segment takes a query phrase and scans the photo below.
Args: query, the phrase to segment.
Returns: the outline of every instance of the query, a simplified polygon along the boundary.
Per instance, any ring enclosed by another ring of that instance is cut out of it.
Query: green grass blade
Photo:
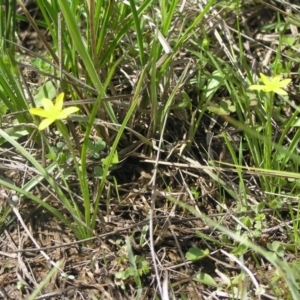
[[[106,95],[103,86],[97,73],[91,57],[88,52],[88,47],[83,41],[82,36],[79,30],[78,26],[74,17],[68,3],[62,0],[58,0],[59,5],[63,14],[66,24],[75,46],[82,59],[86,69],[87,73],[99,95],[98,100],[95,104],[96,109],[98,108],[102,98]],[[115,115],[109,102],[104,102],[104,105],[109,116],[112,122],[118,123]]]

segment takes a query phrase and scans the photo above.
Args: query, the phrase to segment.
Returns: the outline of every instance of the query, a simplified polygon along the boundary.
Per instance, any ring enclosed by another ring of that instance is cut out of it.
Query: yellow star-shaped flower
[[[264,92],[272,92],[276,93],[280,95],[287,95],[287,93],[283,88],[287,86],[291,81],[291,79],[290,78],[281,80],[281,76],[280,75],[273,77],[269,78],[263,74],[261,73],[260,72],[260,76],[262,83],[263,81],[263,85],[252,85],[248,88],[251,90],[261,90]]]
[[[42,106],[45,108],[32,108],[29,110],[30,114],[39,116],[45,119],[39,124],[38,128],[39,130],[43,130],[46,128],[55,121],[58,120],[65,119],[71,114],[76,112],[80,109],[74,106],[73,106],[63,109],[63,105],[64,93],[62,93],[58,95],[54,105],[50,99],[44,98],[41,100]]]

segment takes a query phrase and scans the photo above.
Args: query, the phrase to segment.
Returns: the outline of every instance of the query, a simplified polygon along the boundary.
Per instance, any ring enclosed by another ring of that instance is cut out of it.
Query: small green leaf
[[[210,43],[210,39],[206,37],[205,37],[202,42],[203,47],[206,49],[208,49]]]
[[[196,247],[193,247],[189,249],[189,250],[186,254],[186,258],[191,261],[194,261],[199,260],[209,255],[209,250],[207,249],[203,251],[200,249]]]
[[[201,274],[197,274],[197,275],[194,279],[195,281],[203,283],[203,284],[215,287],[218,287],[218,285],[213,278],[209,275],[205,273],[199,273]]]
[[[239,244],[238,246],[233,248],[231,252],[233,254],[236,256],[240,256],[245,254],[248,250],[248,247],[244,244]]]
[[[135,270],[131,268],[127,268],[124,272],[124,279],[127,279],[128,277],[132,277],[136,275],[136,274]]]
[[[194,197],[195,198],[199,198],[200,194],[199,190],[197,189],[199,188],[193,187],[191,188],[191,192]]]
[[[276,253],[279,257],[283,257],[284,255],[284,248],[280,242],[278,241],[273,241],[272,244],[268,243],[267,246],[268,249]]]
[[[90,140],[88,140],[87,144],[88,148],[91,153],[96,159],[100,157],[100,152],[105,149],[106,145],[105,141],[104,141],[101,139],[97,140],[99,141],[94,142]]]
[[[57,92],[56,89],[51,81],[47,81],[45,84],[38,89],[38,93],[35,95],[34,100],[36,107],[40,107],[42,106],[41,101],[44,98],[52,99],[56,97]]]
[[[265,220],[266,219],[266,215],[264,213],[260,213],[256,215],[254,219],[256,221],[261,222]]]
[[[69,155],[67,153],[61,152],[57,155],[57,163],[60,165],[65,164],[63,163],[67,163],[66,162],[69,157]]]
[[[293,46],[296,40],[295,37],[289,36],[282,36],[281,39],[282,43],[287,44],[285,45]]]
[[[118,164],[119,162],[118,154],[117,151],[116,151],[113,156],[113,158],[111,162],[111,165]],[[109,156],[107,157],[102,160],[102,164],[105,166],[107,165],[109,160]]]
[[[103,168],[99,166],[96,166],[94,169],[95,176],[96,174],[98,177],[102,177],[103,175]]]
[[[5,65],[9,66],[11,63],[9,56],[5,54],[5,55],[2,56],[2,60]]]
[[[253,205],[250,206],[253,211],[257,214],[258,214],[265,208],[265,204],[266,203],[262,202],[261,203]]]
[[[236,276],[232,279],[231,285],[236,285],[238,286],[241,282],[245,280],[245,276],[246,277],[244,273],[242,273]]]
[[[192,103],[191,99],[187,93],[183,91],[182,93],[181,91],[181,96],[182,96],[184,100],[183,101],[185,104],[185,108],[188,108],[186,109],[191,110],[192,108]]]
[[[104,142],[102,139],[100,139],[96,141],[95,144],[95,149],[100,152],[104,150],[106,146],[105,140]]]
[[[263,287],[259,286],[259,288],[255,291],[255,295],[257,295],[257,296],[265,294],[266,291],[265,290]]]
[[[276,153],[275,160],[278,162],[280,162],[286,158],[286,153],[280,152],[278,153]]]
[[[268,203],[268,206],[273,209],[278,209],[282,208],[282,201],[281,201],[278,199],[274,199]]]
[[[218,115],[228,115],[231,113],[236,111],[235,107],[230,100],[222,100],[217,104],[213,102],[209,102],[211,103],[207,107],[210,112],[215,113]]]
[[[5,133],[9,135],[9,136],[15,140],[17,140],[22,137],[26,136],[30,133],[26,130],[22,130],[22,127],[11,127],[6,129],[5,128]],[[1,138],[0,139],[0,145],[1,145],[7,141]],[[15,120],[14,124],[18,124],[18,122],[19,121]]]
[[[90,140],[88,140],[87,143],[87,147],[89,151],[90,151],[94,158],[98,159],[100,156],[99,152],[98,152],[96,147],[94,143]]]
[[[63,149],[63,148],[66,144],[63,142],[57,142],[56,147],[59,148]]]
[[[210,78],[208,78],[208,83],[205,91],[203,96],[206,98],[208,98],[215,93],[218,88],[222,85],[223,85],[224,79],[224,74],[220,73],[222,72],[217,70],[213,72]]]
[[[246,216],[242,221],[242,222],[246,227],[250,228],[251,225],[252,227],[253,222],[252,218],[251,218],[248,216]]]
[[[6,115],[8,109],[4,102],[2,101],[0,101],[0,116],[2,116]]]
[[[31,64],[38,69],[43,71],[43,72],[52,74],[54,69],[50,64],[38,57],[31,60]],[[45,56],[46,57],[49,61],[51,57],[50,54]]]
[[[300,127],[300,118],[298,118],[294,120],[291,126],[292,127]]]
[[[115,273],[115,277],[118,279],[122,279],[123,280],[127,278],[126,276],[125,278],[125,271],[122,271]]]

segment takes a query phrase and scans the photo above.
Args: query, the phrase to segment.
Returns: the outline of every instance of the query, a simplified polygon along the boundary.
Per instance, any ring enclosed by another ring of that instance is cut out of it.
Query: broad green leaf
[[[205,98],[209,98],[211,95],[215,93],[218,88],[222,85],[223,85],[224,79],[224,75],[220,72],[217,70],[215,71],[214,71],[212,75],[208,80],[208,82],[205,93]]]
[[[35,95],[34,100],[36,107],[41,107],[42,105],[41,100],[44,98],[52,99],[56,97],[57,93],[56,89],[52,83],[51,81],[48,81],[38,89],[38,93]]]

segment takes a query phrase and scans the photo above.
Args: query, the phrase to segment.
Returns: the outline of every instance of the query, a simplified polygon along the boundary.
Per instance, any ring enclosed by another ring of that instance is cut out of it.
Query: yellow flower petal
[[[57,112],[61,112],[61,111],[63,107],[64,93],[60,93],[57,97],[55,103],[55,109]]]
[[[284,90],[280,88],[277,88],[273,90],[274,92],[275,93],[276,93],[283,96],[288,94],[287,93],[285,90]]]
[[[270,81],[268,77],[261,73],[260,72],[260,77],[262,81],[264,84],[265,85],[269,85],[270,83]]]
[[[53,123],[55,120],[54,118],[47,118],[43,120],[42,120],[38,127],[39,130],[43,130]]]
[[[39,116],[44,118],[48,118],[49,116],[49,112],[41,108],[32,108],[30,109],[29,110],[30,114]]]
[[[288,78],[283,80],[277,85],[281,87],[285,87],[292,81],[290,80],[292,79]]]
[[[54,108],[54,106],[51,100],[47,98],[43,98],[41,101],[42,105],[47,112],[52,113]]]
[[[262,91],[267,92],[273,92],[275,88],[276,90],[277,86],[271,85],[268,86],[265,86],[264,90]]]
[[[57,119],[66,119],[68,116],[69,115],[74,113],[80,110],[78,109],[80,108],[73,106],[66,108],[61,111],[57,117]]]
[[[281,75],[278,75],[276,76],[270,80],[272,83],[277,85],[277,83],[278,85],[281,79]]]

